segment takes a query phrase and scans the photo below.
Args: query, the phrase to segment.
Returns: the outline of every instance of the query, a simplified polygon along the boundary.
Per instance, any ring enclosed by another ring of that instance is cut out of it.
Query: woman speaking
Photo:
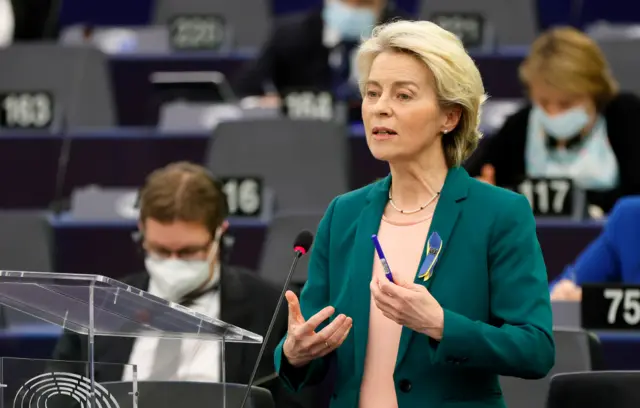
[[[480,74],[458,39],[452,34],[431,23],[399,21],[376,28],[371,38],[362,44],[356,57],[363,98],[362,111],[368,145],[374,157],[390,163],[389,177],[334,199],[319,226],[309,265],[308,279],[299,300],[289,291],[289,332],[275,351],[275,365],[281,379],[292,391],[323,380],[332,359],[338,368],[331,408],[448,407],[504,407],[498,375],[543,378],[554,364],[555,350],[546,270],[537,238],[535,221],[526,198],[471,178],[460,165],[479,143],[478,116],[485,97]]]

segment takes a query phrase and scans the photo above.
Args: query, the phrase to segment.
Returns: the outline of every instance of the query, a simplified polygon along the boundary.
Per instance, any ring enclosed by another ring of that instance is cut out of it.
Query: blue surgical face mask
[[[572,138],[585,128],[590,123],[590,118],[584,107],[576,107],[557,115],[551,116],[547,114],[544,110],[537,106],[534,109],[536,110],[535,114],[539,119],[544,129],[549,135],[558,140],[567,140]]]
[[[325,24],[332,29],[336,30],[340,35],[342,40],[360,40],[362,36],[369,36],[376,23],[377,17],[373,10],[366,8],[356,8],[348,5],[339,0],[328,0],[323,9],[323,17]]]

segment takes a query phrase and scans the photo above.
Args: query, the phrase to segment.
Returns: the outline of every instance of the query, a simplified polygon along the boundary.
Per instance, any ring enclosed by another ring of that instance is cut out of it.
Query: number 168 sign
[[[640,330],[640,286],[633,285],[597,284],[582,286],[582,324],[584,328],[599,330]]]

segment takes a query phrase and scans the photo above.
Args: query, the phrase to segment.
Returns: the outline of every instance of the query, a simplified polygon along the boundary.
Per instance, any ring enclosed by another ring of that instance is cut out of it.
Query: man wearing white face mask
[[[640,139],[637,135],[637,119],[640,115],[640,100],[636,95],[620,92],[602,51],[592,39],[574,28],[555,28],[541,35],[532,45],[530,53],[520,67],[520,78],[527,89],[531,103],[509,117],[497,133],[487,139],[486,144],[471,159],[468,166],[469,173],[486,181],[500,186],[513,187],[525,178],[568,178],[573,180],[573,184],[586,192],[587,203],[592,207],[591,215],[609,211],[621,196],[640,194]]]
[[[287,18],[279,23],[274,30],[267,44],[263,49],[258,60],[250,64],[233,83],[239,95],[248,96],[275,94],[283,94],[292,89],[329,90],[335,91],[349,83],[352,78],[351,59],[355,48],[361,38],[369,36],[374,26],[380,23],[389,21],[396,17],[409,18],[407,14],[397,9],[391,0],[325,0],[323,7],[304,14]]]
[[[212,242],[200,247],[186,249],[180,257],[171,257],[167,255],[169,250],[152,248],[154,244],[144,242],[148,247],[145,262],[146,269],[151,277],[149,289],[162,298],[176,302],[190,301],[189,296],[194,297],[202,294],[218,285],[220,280],[220,265],[217,263],[222,232],[227,228],[226,223],[216,229]],[[206,258],[194,255],[206,251]],[[156,222],[149,219],[149,223]]]
[[[281,290],[263,281],[256,273],[221,263],[222,237],[228,227],[226,198],[218,182],[201,166],[184,162],[171,164],[152,173],[141,190],[139,227],[147,272],[132,275],[124,279],[126,283],[155,295],[186,306],[196,311],[259,334],[265,335]],[[97,367],[96,381],[130,381],[131,372],[123,372],[121,364],[137,364],[139,381],[180,381],[221,382],[221,363],[225,362],[226,382],[247,384],[260,347],[235,343],[226,345],[223,361],[219,343],[186,339],[181,341],[146,338],[135,339],[130,338],[105,337],[96,340],[95,361],[118,364]],[[65,361],[81,361],[87,359],[86,338],[69,333],[64,335],[56,347],[54,359]],[[272,377],[274,370],[271,356],[279,338],[286,330],[286,307],[274,329],[274,336],[266,351],[256,377],[262,379]],[[299,407],[276,381],[267,380],[262,386],[270,389],[278,407]]]

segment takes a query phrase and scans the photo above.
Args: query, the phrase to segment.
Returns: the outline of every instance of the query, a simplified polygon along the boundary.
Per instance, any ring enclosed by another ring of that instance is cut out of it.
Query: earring
[[[446,129],[444,131],[443,129],[443,134],[446,134],[450,131]]]

